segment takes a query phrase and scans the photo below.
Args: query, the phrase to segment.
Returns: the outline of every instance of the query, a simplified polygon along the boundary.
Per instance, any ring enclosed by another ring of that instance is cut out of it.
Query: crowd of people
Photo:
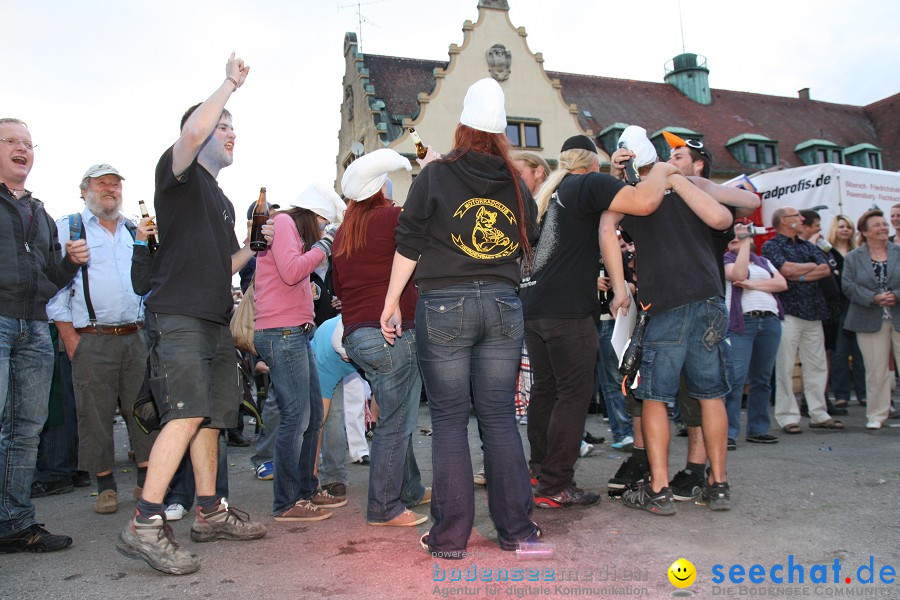
[[[800,416],[809,416],[811,428],[841,430],[852,392],[866,408],[867,428],[879,429],[892,414],[890,355],[900,351],[900,309],[893,288],[900,284],[900,255],[882,211],[869,210],[856,223],[839,215],[822,237],[817,213],[782,206],[771,217],[776,235],[757,252],[747,219],[760,205],[756,193],[709,181],[713,158],[701,141],[665,134],[672,153],[663,162],[642,127],[628,126],[605,174],[593,139],[579,134],[563,142],[555,169],[533,153],[510,154],[503,89],[493,78],[475,82],[466,95],[451,149],[442,156],[429,147],[401,209],[392,202],[389,174],[412,166],[407,158],[388,148],[369,152],[348,165],[341,182],[342,198],[327,186],[311,185],[262,227],[268,248],[257,253],[237,241],[235,209],[216,182],[220,170],[231,165],[236,137],[226,103],[248,78],[249,68],[232,53],[221,86],[182,117],[180,136],[156,164],[155,215],[133,223],[121,214],[124,176],[109,164],[92,165],[80,181],[85,210],[54,222],[25,187],[35,150],[25,122],[0,118],[0,244],[7,263],[0,276],[0,552],[62,550],[73,541],[36,523],[33,498],[97,482],[93,511],[105,515],[118,511],[112,422],[117,409],[125,420],[136,464],[135,509],[117,538],[117,550],[168,574],[193,573],[201,558],[176,541],[169,522],[185,517],[195,502],[192,541],[251,540],[266,536],[267,526],[229,504],[224,432],[236,426],[243,394],[232,333],[232,276],[253,277],[255,369],[271,379],[254,461],[256,478],[273,481],[273,522],[322,521],[347,502],[347,459],[370,465],[365,519],[370,526],[413,527],[429,520],[414,508],[430,504],[432,523],[420,544],[436,558],[464,557],[475,517],[474,484],[484,483],[499,547],[509,551],[543,537],[532,511],[594,506],[603,495],[574,481],[590,405],[599,392],[618,449],[631,450],[605,490],[628,507],[660,515],[676,514],[676,502],[699,499],[715,512],[732,508],[726,453],[736,448],[745,400],[747,443],[774,444],[769,411],[774,391],[774,419],[785,434],[801,433]],[[412,442],[424,387],[432,425],[432,487],[423,484]],[[668,477],[672,410],[679,414],[689,440],[686,466]],[[613,324],[630,313],[639,323],[629,345],[613,347]],[[473,469],[467,429],[473,409],[482,445],[483,470]],[[369,388],[378,414],[370,451],[361,435]],[[142,395],[152,395],[158,426],[148,428],[131,404]],[[796,395],[793,376],[799,353],[804,393]],[[527,430],[530,455],[525,455],[516,415]],[[71,380],[69,394],[51,383]]]

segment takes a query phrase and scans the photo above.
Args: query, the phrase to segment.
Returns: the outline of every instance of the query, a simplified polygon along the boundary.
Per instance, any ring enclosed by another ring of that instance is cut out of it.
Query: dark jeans
[[[196,493],[196,489],[192,463],[188,449],[171,481],[164,503],[167,506],[174,504],[181,504],[184,508],[189,510],[192,506]],[[224,435],[218,435],[218,456],[216,480],[216,496],[227,498],[229,493],[228,482],[227,444]]]
[[[593,317],[588,316],[578,319],[530,319],[525,322],[525,337],[534,375],[528,414],[528,437],[531,449],[531,467],[540,469],[541,476],[536,494],[555,496],[572,485],[589,405],[593,394],[598,338]]]
[[[57,362],[54,377],[54,386],[59,385],[62,396],[63,423],[58,425],[46,425],[41,433],[34,481],[47,483],[71,478],[77,471],[77,449],[78,441],[76,408],[71,373],[71,364],[67,352],[57,352]]]
[[[627,436],[633,436],[633,426],[632,419],[626,411],[625,397],[621,391],[622,376],[618,370],[618,358],[611,343],[615,320],[599,320],[596,325],[598,336],[597,382],[602,393],[610,428],[617,443]]]
[[[433,430],[432,451],[434,489],[431,509],[434,522],[427,541],[432,552],[450,553],[465,551],[474,521],[474,482],[467,430],[471,402],[473,398],[483,445],[489,509],[502,549],[515,549],[520,541],[535,541],[537,529],[531,520],[533,501],[526,462],[515,418],[514,402],[524,328],[521,303],[512,285],[496,283],[466,283],[421,293],[416,310],[416,335],[419,362],[431,412]]]
[[[857,400],[866,401],[865,369],[864,362],[858,344],[855,332],[844,330],[843,326],[847,310],[842,312],[838,328],[835,346],[831,353],[830,359],[831,375],[831,390],[836,400],[850,400],[850,391],[855,391]],[[852,356],[852,368],[849,362]]]

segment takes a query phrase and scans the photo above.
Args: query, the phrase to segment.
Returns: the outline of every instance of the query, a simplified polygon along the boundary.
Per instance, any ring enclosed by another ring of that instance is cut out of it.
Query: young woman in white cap
[[[400,301],[409,311],[403,325],[409,334],[394,346],[386,344],[381,334],[379,321],[391,271],[391,265],[396,246],[394,238],[400,209],[386,199],[385,192],[388,173],[400,169],[411,170],[410,161],[391,149],[380,149],[358,158],[345,171],[341,184],[344,196],[350,201],[343,224],[335,239],[333,262],[335,290],[342,302],[343,340],[348,357],[364,370],[380,409],[379,419],[372,440],[367,512],[367,523],[376,526],[413,526],[426,522],[427,516],[411,512],[410,508],[430,501],[431,492],[422,485],[412,445],[412,433],[416,427],[422,382],[419,372],[412,317],[417,295],[411,283],[403,288]]]
[[[494,79],[483,79],[469,87],[451,153],[427,165],[414,181],[399,221],[396,253],[381,322],[383,337],[392,345],[404,340],[403,321],[410,316],[401,303],[401,293],[413,274],[420,294],[416,309],[418,355],[431,411],[434,487],[431,510],[435,523],[421,542],[436,558],[462,558],[474,523],[474,487],[467,429],[473,398],[483,444],[489,508],[501,548],[514,551],[520,543],[536,541],[540,531],[531,519],[532,500],[527,467],[514,414],[515,388],[524,331],[522,308],[516,292],[520,279],[520,260],[530,260],[529,230],[534,235],[535,205],[509,156],[503,91]]]
[[[317,442],[323,419],[323,406],[315,360],[309,341],[314,327],[313,301],[309,279],[310,274],[331,252],[333,230],[326,228],[323,236],[318,223],[325,220],[309,208],[332,201],[326,196],[314,193],[299,198],[290,209],[277,213],[273,218],[276,236],[267,250],[258,253],[255,277],[255,300],[256,306],[254,343],[258,353],[270,368],[270,379],[277,390],[276,399],[281,415],[274,449],[274,498],[273,513],[276,521],[316,521],[330,517],[332,513],[320,507],[338,507],[346,504],[346,498],[339,499],[320,489],[314,471]]]

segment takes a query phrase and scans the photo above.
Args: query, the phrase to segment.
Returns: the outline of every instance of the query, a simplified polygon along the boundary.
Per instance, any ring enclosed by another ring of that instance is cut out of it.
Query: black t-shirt
[[[645,217],[626,216],[622,223],[623,227],[633,239],[635,244],[635,267],[642,303],[651,303],[650,314],[657,314],[694,302],[724,295],[719,274],[719,263],[723,262],[722,255],[718,253],[711,229],[692,211],[675,192],[667,193],[660,206],[654,213]]]
[[[519,289],[525,318],[580,318],[599,314],[601,308],[596,289],[600,253],[598,233],[600,216],[609,206],[615,196],[625,184],[607,174],[589,173],[580,175],[568,175],[562,181],[551,199],[542,223],[541,235],[534,253],[534,263],[530,277],[524,277]]]
[[[231,290],[231,255],[240,249],[235,234],[235,209],[219,186],[215,178],[195,160],[179,179],[173,175],[173,150],[171,146],[162,156],[157,166],[155,182],[156,186],[154,199],[160,246],[154,257],[151,268],[151,293],[145,303],[148,310],[159,313],[185,315],[222,324],[228,324],[233,305]]]

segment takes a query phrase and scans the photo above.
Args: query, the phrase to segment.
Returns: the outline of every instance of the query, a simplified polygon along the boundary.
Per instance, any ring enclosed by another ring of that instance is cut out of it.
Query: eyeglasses
[[[32,150],[38,146],[27,140],[14,138],[0,138],[0,143],[3,143],[12,147],[22,144],[27,150]]]

